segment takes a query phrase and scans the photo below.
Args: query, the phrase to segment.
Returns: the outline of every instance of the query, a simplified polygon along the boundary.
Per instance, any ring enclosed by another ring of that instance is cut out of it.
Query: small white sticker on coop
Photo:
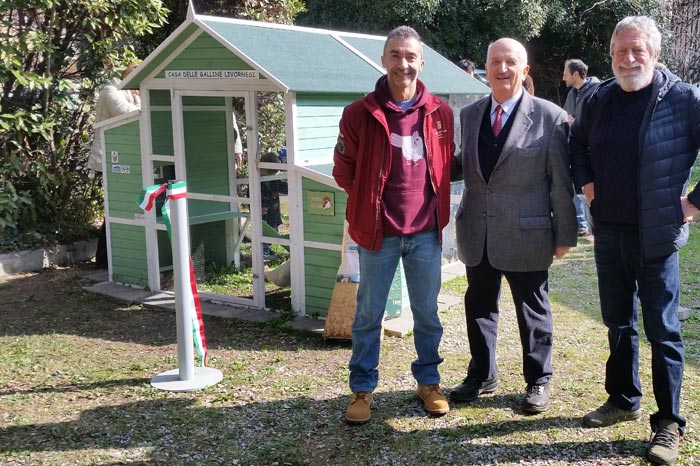
[[[111,159],[112,163],[118,163],[119,161],[119,152],[117,151],[111,151]]]
[[[112,165],[112,173],[123,174],[130,174],[130,166],[128,165],[121,165],[116,164]]]

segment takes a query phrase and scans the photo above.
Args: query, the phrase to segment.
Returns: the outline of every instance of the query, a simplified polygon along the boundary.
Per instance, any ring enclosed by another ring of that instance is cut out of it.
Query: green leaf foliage
[[[39,1],[4,1],[0,5],[0,161],[0,249],[9,249],[59,241],[69,241],[84,236],[102,210],[101,180],[86,168],[92,133],[92,110],[97,91],[107,79],[136,58],[132,44],[133,38],[149,34],[163,23],[167,11],[160,0],[43,0]]]
[[[466,56],[483,66],[487,45],[498,37],[506,36],[524,40],[536,36],[544,25],[547,15],[549,2],[533,0],[419,0],[412,2],[398,2],[386,0],[341,0],[330,2],[326,0],[306,0],[308,12],[299,16],[299,23],[304,25],[379,34],[385,34],[396,26],[406,24],[415,28],[425,42],[453,61]]]
[[[603,78],[610,76],[609,41],[615,24],[627,15],[650,15],[663,25],[664,20],[661,0],[632,0],[610,1],[588,0],[417,0],[413,2],[399,2],[387,0],[306,0],[308,12],[299,16],[299,23],[310,26],[379,34],[385,34],[398,25],[407,24],[415,28],[426,43],[450,59],[469,58],[482,68],[485,60],[488,44],[501,37],[510,37],[520,41],[526,46],[537,95],[563,105],[567,91],[561,80],[564,61],[569,58],[580,58],[590,66],[590,74]]]
[[[529,54],[530,73],[535,80],[538,96],[546,98],[560,105],[564,104],[568,90],[562,82],[562,74],[565,60],[571,58],[581,58],[589,67],[588,76],[598,76],[601,80],[612,76],[611,61],[609,53],[610,39],[615,26],[622,18],[631,15],[645,15],[653,17],[663,30],[664,20],[661,2],[657,0],[629,0],[610,2],[601,2],[593,0],[581,0],[577,1],[560,1],[550,2],[546,23],[539,35],[526,44]]]
[[[193,5],[197,14],[261,21],[283,24],[293,24],[298,14],[306,10],[303,0],[196,0]],[[136,49],[140,55],[147,55],[151,52],[161,43],[181,24],[185,21],[188,7],[188,0],[162,0],[169,11],[165,26],[146,36],[139,38],[136,42]]]
[[[103,210],[101,179],[85,168],[92,138],[92,119],[94,103],[98,91],[111,76],[118,75],[126,65],[149,54],[186,19],[188,0],[63,0],[9,1],[0,2],[0,250],[37,246],[84,237]],[[195,3],[198,13],[291,24],[305,6],[302,0],[202,0]],[[284,138],[283,132],[268,144],[279,144]],[[268,104],[279,107],[274,98]]]

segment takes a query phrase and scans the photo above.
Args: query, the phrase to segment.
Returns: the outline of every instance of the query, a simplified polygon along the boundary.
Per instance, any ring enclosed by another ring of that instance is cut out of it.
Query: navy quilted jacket
[[[684,221],[680,200],[686,191],[689,175],[700,148],[700,89],[684,83],[665,68],[655,68],[652,94],[653,98],[646,109],[640,132],[639,182],[638,203],[639,232],[643,259],[649,260],[667,255],[680,249],[688,240],[688,226]],[[598,130],[599,124],[605,124],[601,117],[616,82],[614,78],[603,82],[585,103],[580,118],[576,119],[571,129],[570,144],[572,167],[572,177],[577,188],[596,180],[595,164],[589,150],[588,137]],[[691,203],[700,208],[700,183],[687,195]]]

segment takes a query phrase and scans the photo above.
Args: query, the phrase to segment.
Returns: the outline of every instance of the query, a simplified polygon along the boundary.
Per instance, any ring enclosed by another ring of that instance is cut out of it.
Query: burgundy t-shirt
[[[390,172],[383,191],[382,201],[383,209],[383,227],[385,235],[409,235],[433,229],[436,225],[437,201],[429,176],[423,130],[424,110],[427,94],[423,85],[419,81],[416,95],[409,108],[404,111],[397,103],[392,102],[385,76],[379,80],[375,89],[377,100],[383,108],[389,126],[391,150]]]

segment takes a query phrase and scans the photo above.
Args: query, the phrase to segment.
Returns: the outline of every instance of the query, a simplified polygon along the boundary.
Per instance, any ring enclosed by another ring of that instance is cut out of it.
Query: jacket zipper
[[[440,104],[433,109],[425,114],[423,121],[424,138],[424,142],[426,149],[426,166],[428,171],[430,182],[437,199],[436,206],[436,212],[437,216],[436,221],[437,229],[440,230],[440,209],[439,194],[437,188],[433,179],[433,174],[431,168],[430,160],[431,154],[430,149],[427,143],[428,128],[427,127],[428,121],[428,117],[434,113],[440,108]],[[442,244],[442,240],[439,230],[438,232],[438,237],[441,245]]]
[[[644,265],[646,257],[643,238],[644,236],[642,225],[642,189],[641,178],[643,154],[646,152],[644,148],[644,141],[646,134],[646,130],[650,125],[650,124],[659,102],[662,100],[663,96],[661,93],[663,89],[663,85],[658,88],[659,95],[654,99],[652,106],[650,105],[649,117],[643,122],[643,126],[640,128],[639,139],[638,143],[640,148],[640,155],[638,165],[638,189],[637,193],[638,211],[638,228],[641,261]]]
[[[385,162],[387,148],[385,144],[382,149],[382,153],[379,170],[377,174],[376,194],[375,215],[375,221],[373,231],[373,236],[371,245],[371,249],[375,250],[379,228],[381,205],[382,185],[381,180]],[[388,127],[376,116],[374,117],[383,129],[388,133]]]
[[[383,148],[380,168],[377,181],[377,203],[381,203],[381,194],[382,190],[381,179],[384,162],[386,155],[386,145]],[[379,227],[380,207],[376,205],[375,210],[375,226],[373,231],[372,248],[374,250],[377,238],[377,232]],[[431,184],[436,195],[438,198],[438,192],[434,182],[429,160],[429,153],[428,146],[426,143],[426,164]],[[439,109],[440,104],[433,109],[425,114],[423,123],[424,137],[425,138],[427,131],[427,117]],[[440,210],[439,203],[439,198],[436,206],[437,214],[436,223],[439,229]]]
[[[381,181],[384,162],[386,154],[386,146],[383,146],[380,168],[378,173],[377,184],[377,199],[375,207],[375,222],[373,231],[372,248],[370,249],[374,250],[376,245],[377,237],[377,233],[379,228],[380,214],[380,209],[382,188]]]

